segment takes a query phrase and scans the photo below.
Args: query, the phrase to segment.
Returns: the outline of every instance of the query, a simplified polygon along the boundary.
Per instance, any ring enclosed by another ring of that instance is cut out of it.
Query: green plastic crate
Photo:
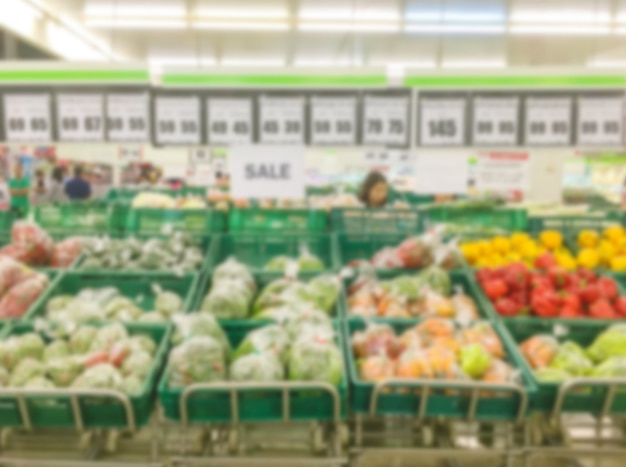
[[[306,247],[308,251],[320,258],[324,263],[326,271],[338,269],[340,266],[335,238],[331,235],[321,234],[261,234],[244,233],[240,234],[214,236],[211,244],[209,268],[213,269],[230,257],[234,257],[249,267],[252,272],[263,272],[263,267],[273,258],[280,255],[286,255],[295,258],[299,256],[301,248]]]
[[[12,226],[14,222],[17,218],[15,211],[5,210],[0,210],[0,236],[6,237],[10,237]]]
[[[584,230],[602,231],[604,228],[621,223],[604,214],[599,214],[595,215],[548,216],[542,216],[530,217],[528,223],[528,232],[537,237],[543,230],[555,230],[561,232],[566,239],[575,241],[579,231]]]
[[[235,390],[238,403],[239,422],[283,422],[283,389],[261,389],[247,388]],[[189,398],[187,405],[190,423],[195,424],[234,422],[229,389],[202,389]],[[303,388],[289,390],[290,397],[289,412],[291,420],[302,421],[332,421],[334,417],[334,406],[332,397],[318,388]],[[169,388],[167,371],[165,371],[159,385],[159,398],[167,418],[181,422],[180,400],[185,388]],[[225,326],[224,329],[232,347],[236,348],[249,332],[265,325],[265,323],[249,323],[232,327]],[[339,419],[345,419],[347,411],[347,375],[344,364],[344,376],[337,390],[340,402]],[[343,352],[343,333],[339,324],[335,324],[337,342]]]
[[[477,399],[475,416],[475,420],[515,420],[528,414],[528,409],[535,393],[535,387],[528,374],[522,371],[523,385],[518,388],[527,397],[526,410],[523,406],[523,395],[511,390],[485,386],[481,386],[482,395]],[[424,417],[440,417],[460,419],[466,418],[470,409],[471,390],[455,385],[455,381],[433,380],[417,380],[415,381],[436,384],[436,388],[431,388],[428,393],[428,399],[425,404]],[[395,415],[400,416],[417,416],[422,403],[421,386],[398,383],[389,386],[380,393],[374,415],[381,416]],[[347,323],[348,337],[345,341],[351,385],[351,394],[350,405],[353,413],[371,413],[371,405],[375,384],[361,380],[357,368],[357,363],[349,344],[352,335],[357,331],[365,329],[367,320],[349,320]],[[504,337],[506,331],[497,323],[491,323],[503,342],[508,358],[508,362],[516,368],[522,368],[523,359],[517,350],[511,347]],[[398,334],[417,324],[422,320],[415,320],[404,323],[389,323]]]
[[[146,335],[158,344],[153,365],[145,381],[141,394],[136,396],[129,396],[136,427],[142,427],[148,424],[156,399],[156,386],[167,355],[171,333],[171,325],[146,325],[142,326],[127,324],[126,327],[130,335]],[[25,395],[25,406],[33,428],[71,428],[76,426],[71,403],[71,397],[60,388],[57,395]],[[104,396],[81,396],[78,399],[84,429],[128,428],[129,424],[123,405],[117,400]],[[19,388],[0,389],[0,427],[25,427],[17,398],[8,392],[20,392]],[[34,325],[22,322],[12,327],[9,335],[19,335],[34,331]],[[39,333],[46,342],[51,341],[44,333]]]
[[[525,209],[513,208],[480,208],[458,207],[447,205],[432,205],[423,208],[422,216],[424,229],[427,229],[437,224],[442,223],[473,225],[497,227],[510,231],[524,231],[527,227],[527,214]]]
[[[458,289],[473,299],[476,306],[479,318],[485,320],[491,319],[492,315],[486,310],[480,288],[474,280],[471,272],[463,270],[455,270],[449,272],[452,285],[452,296]],[[342,308],[340,316],[345,316],[348,320],[363,321],[363,317],[350,315],[350,311],[348,303],[349,296],[348,291],[351,284],[358,278],[358,273],[356,277],[344,279],[344,293],[341,298],[342,300]],[[397,271],[381,271],[376,273],[379,280],[389,280],[400,276],[413,275],[417,275],[420,271]],[[414,323],[416,318],[393,318],[375,317],[386,322],[402,324],[405,323]]]
[[[334,208],[331,213],[331,224],[334,232],[343,233],[366,233],[389,234],[399,234],[412,235],[422,232],[422,215],[421,210],[416,208],[404,209],[400,209],[352,208]]]
[[[232,208],[229,213],[229,217],[228,221],[230,233],[237,233],[248,232],[259,233],[263,232],[294,233],[325,233],[328,229],[329,221],[327,211],[319,209],[271,209],[249,208]]]
[[[212,274],[207,274],[201,281],[196,293],[193,303],[193,310],[200,310],[203,300],[208,293],[212,285]],[[345,318],[345,309],[344,304],[346,299],[344,295],[344,289],[342,286],[337,301],[330,316],[334,319],[341,319]],[[250,305],[252,307],[257,297],[267,285],[276,279],[265,274],[253,274],[257,287],[257,291],[255,296]],[[254,322],[259,320],[255,318],[248,317],[243,319],[239,319],[219,320],[221,325],[226,326],[234,326],[243,323]],[[300,279],[304,282],[320,274],[312,273],[307,273],[306,276]],[[261,320],[259,321],[270,322],[267,320]]]
[[[143,209],[131,208],[128,215],[127,226],[127,232],[133,234],[152,235],[167,234],[173,231],[178,230],[197,236],[202,236],[224,232],[226,225],[226,215],[225,211],[206,209]]]
[[[89,201],[85,202],[80,202],[58,203],[33,206],[34,220],[45,230],[51,234],[94,235],[99,235],[108,234],[115,230],[112,222],[114,205],[103,201]]]
[[[510,334],[509,339],[513,345],[518,345],[531,336],[538,334],[545,334],[552,335],[560,341],[571,340],[585,347],[592,343],[596,336],[606,329],[609,325],[599,322],[571,322],[566,325],[558,324],[548,321],[524,322],[520,323],[516,320],[508,320],[505,325]],[[567,393],[563,401],[562,412],[577,412],[597,415],[601,413],[603,408],[608,385],[582,387]],[[532,411],[539,412],[552,413],[554,409],[560,384],[541,382],[536,379],[527,360],[522,356],[522,363],[525,370],[530,376],[537,387],[537,392],[535,400],[532,406]],[[621,384],[618,389],[613,402],[609,410],[610,414],[626,414],[626,384]]]
[[[158,285],[162,290],[176,292],[183,300],[183,307],[182,312],[187,312],[191,310],[200,275],[192,274],[181,276],[159,273],[139,275],[132,273],[109,274],[105,273],[76,271],[69,271],[59,275],[25,315],[25,319],[30,320],[40,317],[44,317],[46,313],[46,306],[49,300],[57,296],[67,294],[74,295],[86,288],[93,288],[116,287],[121,294],[136,301],[139,307],[146,311],[154,311],[154,304],[155,294],[152,286]]]

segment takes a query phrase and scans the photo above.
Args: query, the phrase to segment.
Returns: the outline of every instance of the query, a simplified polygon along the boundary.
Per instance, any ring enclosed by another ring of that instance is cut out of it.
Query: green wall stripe
[[[129,82],[146,83],[150,83],[150,76],[147,70],[0,70],[0,83],[6,82],[17,83],[39,83],[44,84],[67,83],[89,83],[116,82],[125,83]]]
[[[217,75],[201,74],[164,74],[162,78],[162,84],[173,86],[258,86],[262,87],[269,86],[309,86],[313,87],[320,86],[387,86],[387,78],[383,75],[235,75],[215,74]]]
[[[467,75],[469,76],[409,76],[404,79],[404,86],[421,87],[490,87],[494,88],[503,87],[540,87],[544,88],[559,87],[626,87],[626,77],[621,75],[583,76],[480,76]]]

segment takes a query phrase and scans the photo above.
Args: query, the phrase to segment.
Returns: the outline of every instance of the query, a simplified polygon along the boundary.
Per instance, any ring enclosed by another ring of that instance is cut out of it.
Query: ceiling
[[[587,67],[626,67],[626,0],[439,0],[34,0],[10,0],[36,15],[31,16],[17,8],[11,19],[0,19],[8,27],[23,35],[31,33],[35,41],[46,45],[62,58],[80,60],[146,61],[154,68],[174,66],[182,67],[237,66],[266,67],[355,67],[378,66],[424,68]]]

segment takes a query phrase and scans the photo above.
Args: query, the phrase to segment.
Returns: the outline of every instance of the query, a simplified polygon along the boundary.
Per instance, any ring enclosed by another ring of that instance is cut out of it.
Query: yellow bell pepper
[[[579,266],[584,268],[593,269],[597,267],[600,261],[600,257],[597,251],[593,249],[587,248],[581,250],[578,254],[577,258],[577,262]]]
[[[610,264],[611,270],[621,272],[626,271],[626,255],[622,255],[620,256],[616,256],[611,259]]]
[[[513,247],[518,249],[522,247],[526,242],[531,241],[532,241],[530,237],[527,233],[517,232],[510,236],[510,242]]]
[[[623,227],[619,225],[615,225],[605,228],[603,234],[605,238],[606,238],[616,245],[620,244],[622,239],[626,236],[626,232],[625,232]]]
[[[481,256],[487,256],[491,254],[492,250],[492,248],[490,242],[484,240],[482,241],[476,242],[476,246],[478,250],[478,254]]]
[[[597,232],[589,230],[584,230],[579,232],[578,239],[578,244],[580,248],[592,248],[596,246],[599,240],[599,236]]]
[[[599,256],[601,261],[606,264],[610,264],[612,259],[618,254],[618,248],[612,243],[606,240],[602,240],[598,247]]]
[[[568,270],[575,270],[577,267],[577,263],[575,259],[569,253],[567,254],[561,254],[556,256],[556,260],[558,265]]]
[[[477,260],[480,256],[479,249],[475,243],[467,243],[460,246],[461,250],[465,259],[471,264]]]
[[[492,239],[491,244],[494,251],[501,254],[506,254],[510,250],[511,246],[509,239],[505,237],[501,236],[497,236]]]
[[[552,230],[543,231],[540,235],[540,240],[542,245],[549,250],[555,250],[561,247],[563,242],[563,238],[560,232]]]
[[[535,260],[539,255],[539,248],[535,243],[531,241],[524,244],[520,249],[521,256],[526,260],[531,262]]]

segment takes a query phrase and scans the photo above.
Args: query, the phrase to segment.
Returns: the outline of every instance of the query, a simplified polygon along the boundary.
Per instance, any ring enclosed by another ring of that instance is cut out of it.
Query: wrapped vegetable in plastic
[[[610,357],[591,371],[589,376],[597,377],[620,378],[626,377],[626,357],[622,356],[617,356],[615,357]]]
[[[31,265],[48,265],[54,248],[54,243],[48,234],[36,224],[32,222],[23,220],[19,220],[14,223],[12,227],[11,234],[12,245],[23,251],[22,261]]]
[[[464,345],[475,344],[481,344],[493,357],[502,358],[505,356],[503,344],[491,325],[487,322],[479,322],[462,329],[460,337]]]
[[[72,353],[68,344],[65,340],[55,340],[46,346],[43,352],[43,356],[42,358],[45,363],[55,359],[67,357]]]
[[[330,314],[332,311],[341,290],[341,280],[338,276],[328,275],[322,275],[314,278],[306,284],[302,298],[320,310]]]
[[[550,368],[563,370],[573,376],[586,376],[592,371],[593,365],[587,356],[583,348],[574,342],[570,341],[566,341],[560,345],[556,354],[550,364]]]
[[[215,270],[213,274],[213,282],[220,282],[223,280],[237,280],[242,281],[253,293],[256,289],[256,284],[248,268],[242,263],[238,261],[233,257],[229,257],[226,261],[220,264]]]
[[[565,371],[561,369],[557,369],[546,367],[535,369],[534,373],[535,377],[541,382],[551,383],[559,383],[567,380],[573,378],[570,374]]]
[[[84,359],[79,356],[69,356],[71,357],[59,358],[50,361],[46,363],[46,373],[54,384],[59,387],[69,387],[75,379],[84,371],[85,367]]]
[[[121,370],[122,375],[126,377],[133,375],[137,376],[139,379],[143,380],[149,373],[152,368],[153,363],[151,355],[149,353],[142,351],[138,351],[130,354],[122,363]]]
[[[142,309],[132,300],[127,297],[121,296],[116,296],[106,303],[104,307],[104,314],[107,320],[113,320],[125,322],[131,322],[140,318],[143,314]]]
[[[103,363],[87,369],[72,383],[71,387],[76,388],[106,389],[123,390],[123,378],[117,368],[107,363]]]
[[[271,259],[265,265],[263,269],[267,271],[276,271],[280,272],[285,271],[288,265],[292,260],[288,256],[280,255],[282,256],[277,256]]]
[[[201,314],[179,315],[175,315],[172,320],[176,326],[176,330],[172,338],[172,343],[176,345],[195,337],[207,336],[216,339],[221,345],[224,350],[226,356],[230,355],[231,349],[228,339],[217,321],[211,314]]]
[[[466,374],[475,379],[480,379],[490,367],[492,362],[492,358],[489,352],[480,344],[471,344],[460,349],[460,362],[461,368]]]
[[[424,270],[418,275],[418,279],[427,287],[436,292],[444,296],[450,296],[451,292],[451,282],[449,274],[445,270],[438,266],[433,265]]]
[[[257,352],[244,355],[233,362],[230,368],[230,376],[233,381],[281,381],[284,377],[284,371],[283,366],[275,354],[270,352]]]
[[[9,290],[17,284],[38,274],[32,269],[17,261],[10,257],[4,256],[0,256],[0,296],[4,295]]]
[[[320,271],[324,269],[324,264],[322,260],[318,257],[311,253],[307,246],[302,246],[300,249],[300,254],[297,261],[299,271]]]
[[[378,269],[394,269],[403,268],[405,264],[397,249],[392,247],[385,247],[377,252],[373,257],[371,261],[373,266]]]
[[[457,364],[455,353],[447,347],[440,345],[433,345],[425,350],[426,357],[433,372],[434,377],[440,379],[457,379],[463,377],[463,372]]]
[[[142,351],[147,352],[150,356],[154,356],[157,350],[157,346],[154,340],[149,337],[145,335],[133,335],[129,340],[131,347],[132,351]]]
[[[233,358],[234,361],[247,355],[254,353],[263,353],[267,352],[275,354],[281,362],[285,363],[288,356],[289,347],[291,343],[288,335],[286,331],[282,326],[276,325],[270,325],[255,330],[247,334],[234,353]]]
[[[406,239],[396,248],[396,253],[401,263],[402,267],[409,269],[417,269],[425,267],[431,264],[433,260],[433,245],[426,236],[417,236]]]
[[[93,351],[102,351],[106,352],[110,351],[114,344],[119,341],[126,339],[128,337],[128,333],[125,327],[119,323],[115,323],[99,328],[90,348]]]
[[[551,363],[558,351],[559,347],[558,341],[552,335],[536,335],[528,339],[521,344],[520,347],[521,352],[528,361],[533,369],[538,369],[548,367]]]
[[[393,378],[395,371],[395,363],[387,355],[383,354],[381,355],[372,355],[358,361],[359,372],[360,376],[364,381],[377,382],[383,381],[386,379]]]
[[[292,313],[288,315],[287,319],[283,323],[288,334],[293,339],[299,338],[303,333],[306,328],[313,326],[317,328],[324,328],[328,330],[332,330],[332,322],[328,315],[318,310],[305,307],[304,308],[295,308]]]
[[[136,396],[141,394],[143,390],[143,383],[136,375],[131,375],[124,378],[122,383],[121,390],[130,396]]]
[[[245,318],[248,314],[251,297],[248,293],[245,283],[241,280],[237,279],[226,279],[214,283],[211,289],[204,299],[201,306],[201,311],[210,313],[219,319],[240,319]]]
[[[341,352],[335,343],[329,340],[318,339],[312,340],[303,338],[295,342],[291,350],[288,366],[288,375],[290,380],[299,381],[318,381],[336,385],[340,383],[343,373],[343,364]]]
[[[37,274],[15,285],[6,292],[0,300],[0,319],[13,318],[19,318],[23,316],[30,307],[45,290],[48,285],[48,277],[42,274]]]
[[[492,359],[492,363],[488,370],[484,373],[482,377],[482,381],[491,383],[495,383],[512,382],[516,380],[518,373],[507,363],[502,360],[496,359]]]
[[[82,354],[88,352],[98,332],[97,328],[89,326],[80,326],[71,336],[69,342],[69,346],[71,350],[74,354]]]
[[[434,373],[427,356],[424,350],[420,348],[412,347],[405,350],[398,358],[396,370],[396,376],[402,378],[434,378]]]
[[[32,358],[24,358],[16,365],[11,374],[9,381],[8,386],[13,387],[21,387],[32,378],[45,375],[45,366],[39,361]]]
[[[75,237],[70,237],[54,245],[50,260],[50,267],[57,268],[67,268],[76,260],[81,253],[82,249],[82,243],[80,239]]]
[[[226,360],[223,347],[215,338],[207,336],[202,337],[193,337],[172,350],[168,360],[169,382],[170,387],[180,387],[200,382],[207,382],[225,380],[226,370],[225,364]]]
[[[53,389],[56,387],[53,382],[52,382],[47,378],[43,376],[35,376],[27,381],[23,386],[24,388],[39,389]]]
[[[456,320],[462,323],[467,323],[473,320],[479,319],[479,313],[476,304],[472,298],[459,290],[454,293],[452,297],[452,304],[455,310],[455,316]]]
[[[402,344],[398,339],[390,326],[385,324],[379,324],[369,323],[364,331],[359,331],[354,334],[352,338],[352,348],[357,359],[363,358],[368,356],[385,354],[391,358],[396,358],[402,352],[403,348]]]
[[[435,339],[445,337],[453,337],[456,333],[456,328],[453,322],[449,320],[438,318],[427,318],[415,327],[415,331],[421,338],[426,343]]]
[[[183,311],[183,299],[177,294],[171,291],[167,291],[159,290],[156,296],[154,306],[155,310],[160,313],[164,316],[168,318],[175,314]]]
[[[156,312],[150,312],[144,313],[138,318],[137,322],[140,323],[162,323],[167,321],[167,318],[162,315],[158,312],[154,311]]]
[[[611,357],[622,356],[626,356],[626,329],[622,326],[612,326],[597,337],[587,351],[589,356],[594,362],[599,363]]]

